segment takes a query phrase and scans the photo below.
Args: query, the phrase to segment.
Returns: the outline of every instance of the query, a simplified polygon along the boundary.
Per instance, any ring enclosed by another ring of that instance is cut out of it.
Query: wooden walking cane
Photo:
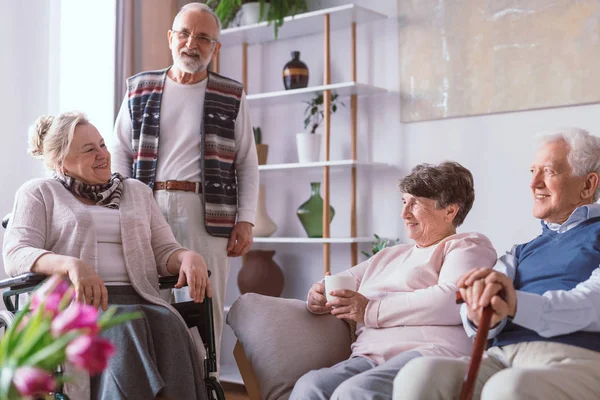
[[[490,328],[493,311],[491,305],[484,308],[474,343],[469,366],[463,380],[463,383],[459,399],[462,400],[471,400],[473,396],[475,386],[478,372],[481,363],[482,357],[486,347],[488,333]],[[456,292],[456,303],[460,304],[464,302],[460,292]]]

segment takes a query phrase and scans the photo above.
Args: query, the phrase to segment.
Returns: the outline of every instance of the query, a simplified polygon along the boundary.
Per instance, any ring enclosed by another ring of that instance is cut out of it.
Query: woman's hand
[[[66,272],[75,289],[75,300],[84,303],[89,304],[97,308],[101,306],[103,310],[107,310],[108,306],[108,293],[105,285],[96,270],[80,259],[70,257],[66,264]]]
[[[351,290],[336,290],[331,291],[330,295],[335,296],[332,300],[326,303],[326,307],[332,307],[331,313],[339,319],[347,319],[352,320],[358,323],[364,323],[364,317],[366,308],[369,301],[366,297],[359,293]]]
[[[179,255],[181,258],[181,263],[179,269],[179,278],[175,288],[181,288],[187,283],[189,290],[189,294],[193,301],[203,303],[205,296],[212,297],[206,262],[201,255],[192,251],[184,251]]]
[[[326,306],[326,301],[325,290],[323,282],[320,281],[312,285],[307,297],[307,306],[310,311],[316,314],[322,314],[330,312],[330,308]]]

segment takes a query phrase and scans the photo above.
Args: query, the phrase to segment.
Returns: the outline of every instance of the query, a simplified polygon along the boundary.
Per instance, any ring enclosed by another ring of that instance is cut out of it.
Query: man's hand
[[[193,301],[203,303],[205,296],[212,297],[210,283],[208,275],[208,270],[205,261],[201,255],[192,251],[185,251],[181,256],[181,264],[179,270],[179,276],[175,288],[182,288],[187,282],[189,289],[189,294]]]
[[[235,224],[231,233],[230,236],[227,247],[228,257],[237,257],[242,256],[247,253],[253,243],[252,224],[248,222],[241,221]]]
[[[369,301],[366,297],[359,293],[351,290],[337,290],[331,291],[330,295],[335,296],[332,300],[326,303],[326,307],[332,307],[331,313],[339,319],[347,319],[352,320],[358,323],[364,323],[364,316],[367,305]]]
[[[462,276],[457,283],[460,292],[463,299],[467,305],[467,313],[468,317],[474,324],[478,326],[480,322],[483,310],[486,306],[491,305],[493,312],[491,326],[495,326],[508,316],[514,317],[516,313],[516,292],[514,288],[512,280],[506,275],[489,268],[483,268],[479,269],[475,269]]]

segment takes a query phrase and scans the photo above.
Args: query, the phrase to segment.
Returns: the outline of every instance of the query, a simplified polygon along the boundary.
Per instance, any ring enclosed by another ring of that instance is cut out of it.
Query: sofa
[[[227,324],[231,326],[238,340],[234,350],[234,355],[249,396],[253,400],[287,400],[295,383],[301,376],[311,370],[331,366],[349,357],[352,340],[348,324],[330,314],[322,315],[314,315],[307,310],[305,302],[295,299],[276,298],[252,293],[248,293],[239,297],[232,306],[227,316]]]

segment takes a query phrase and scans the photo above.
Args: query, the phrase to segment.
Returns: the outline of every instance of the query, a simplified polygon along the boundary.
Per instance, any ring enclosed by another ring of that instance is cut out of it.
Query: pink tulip
[[[71,285],[64,279],[57,275],[53,275],[46,280],[42,286],[33,293],[31,301],[31,308],[34,312],[43,302],[45,306],[45,310],[49,311],[54,316],[60,313],[59,306],[62,299],[69,289]]]
[[[53,319],[51,326],[51,331],[54,337],[57,337],[72,330],[81,329],[88,329],[90,334],[94,335],[100,330],[97,323],[98,313],[97,309],[91,306],[78,303],[73,303]]]
[[[28,396],[40,393],[44,393],[53,392],[56,386],[56,382],[52,375],[46,371],[42,369],[34,367],[25,366],[16,369],[13,379],[13,383],[17,390],[24,396]]]
[[[116,351],[114,346],[110,341],[96,336],[84,335],[75,339],[67,346],[66,351],[67,359],[75,365],[88,371],[92,375],[102,372],[107,366],[108,360]]]

